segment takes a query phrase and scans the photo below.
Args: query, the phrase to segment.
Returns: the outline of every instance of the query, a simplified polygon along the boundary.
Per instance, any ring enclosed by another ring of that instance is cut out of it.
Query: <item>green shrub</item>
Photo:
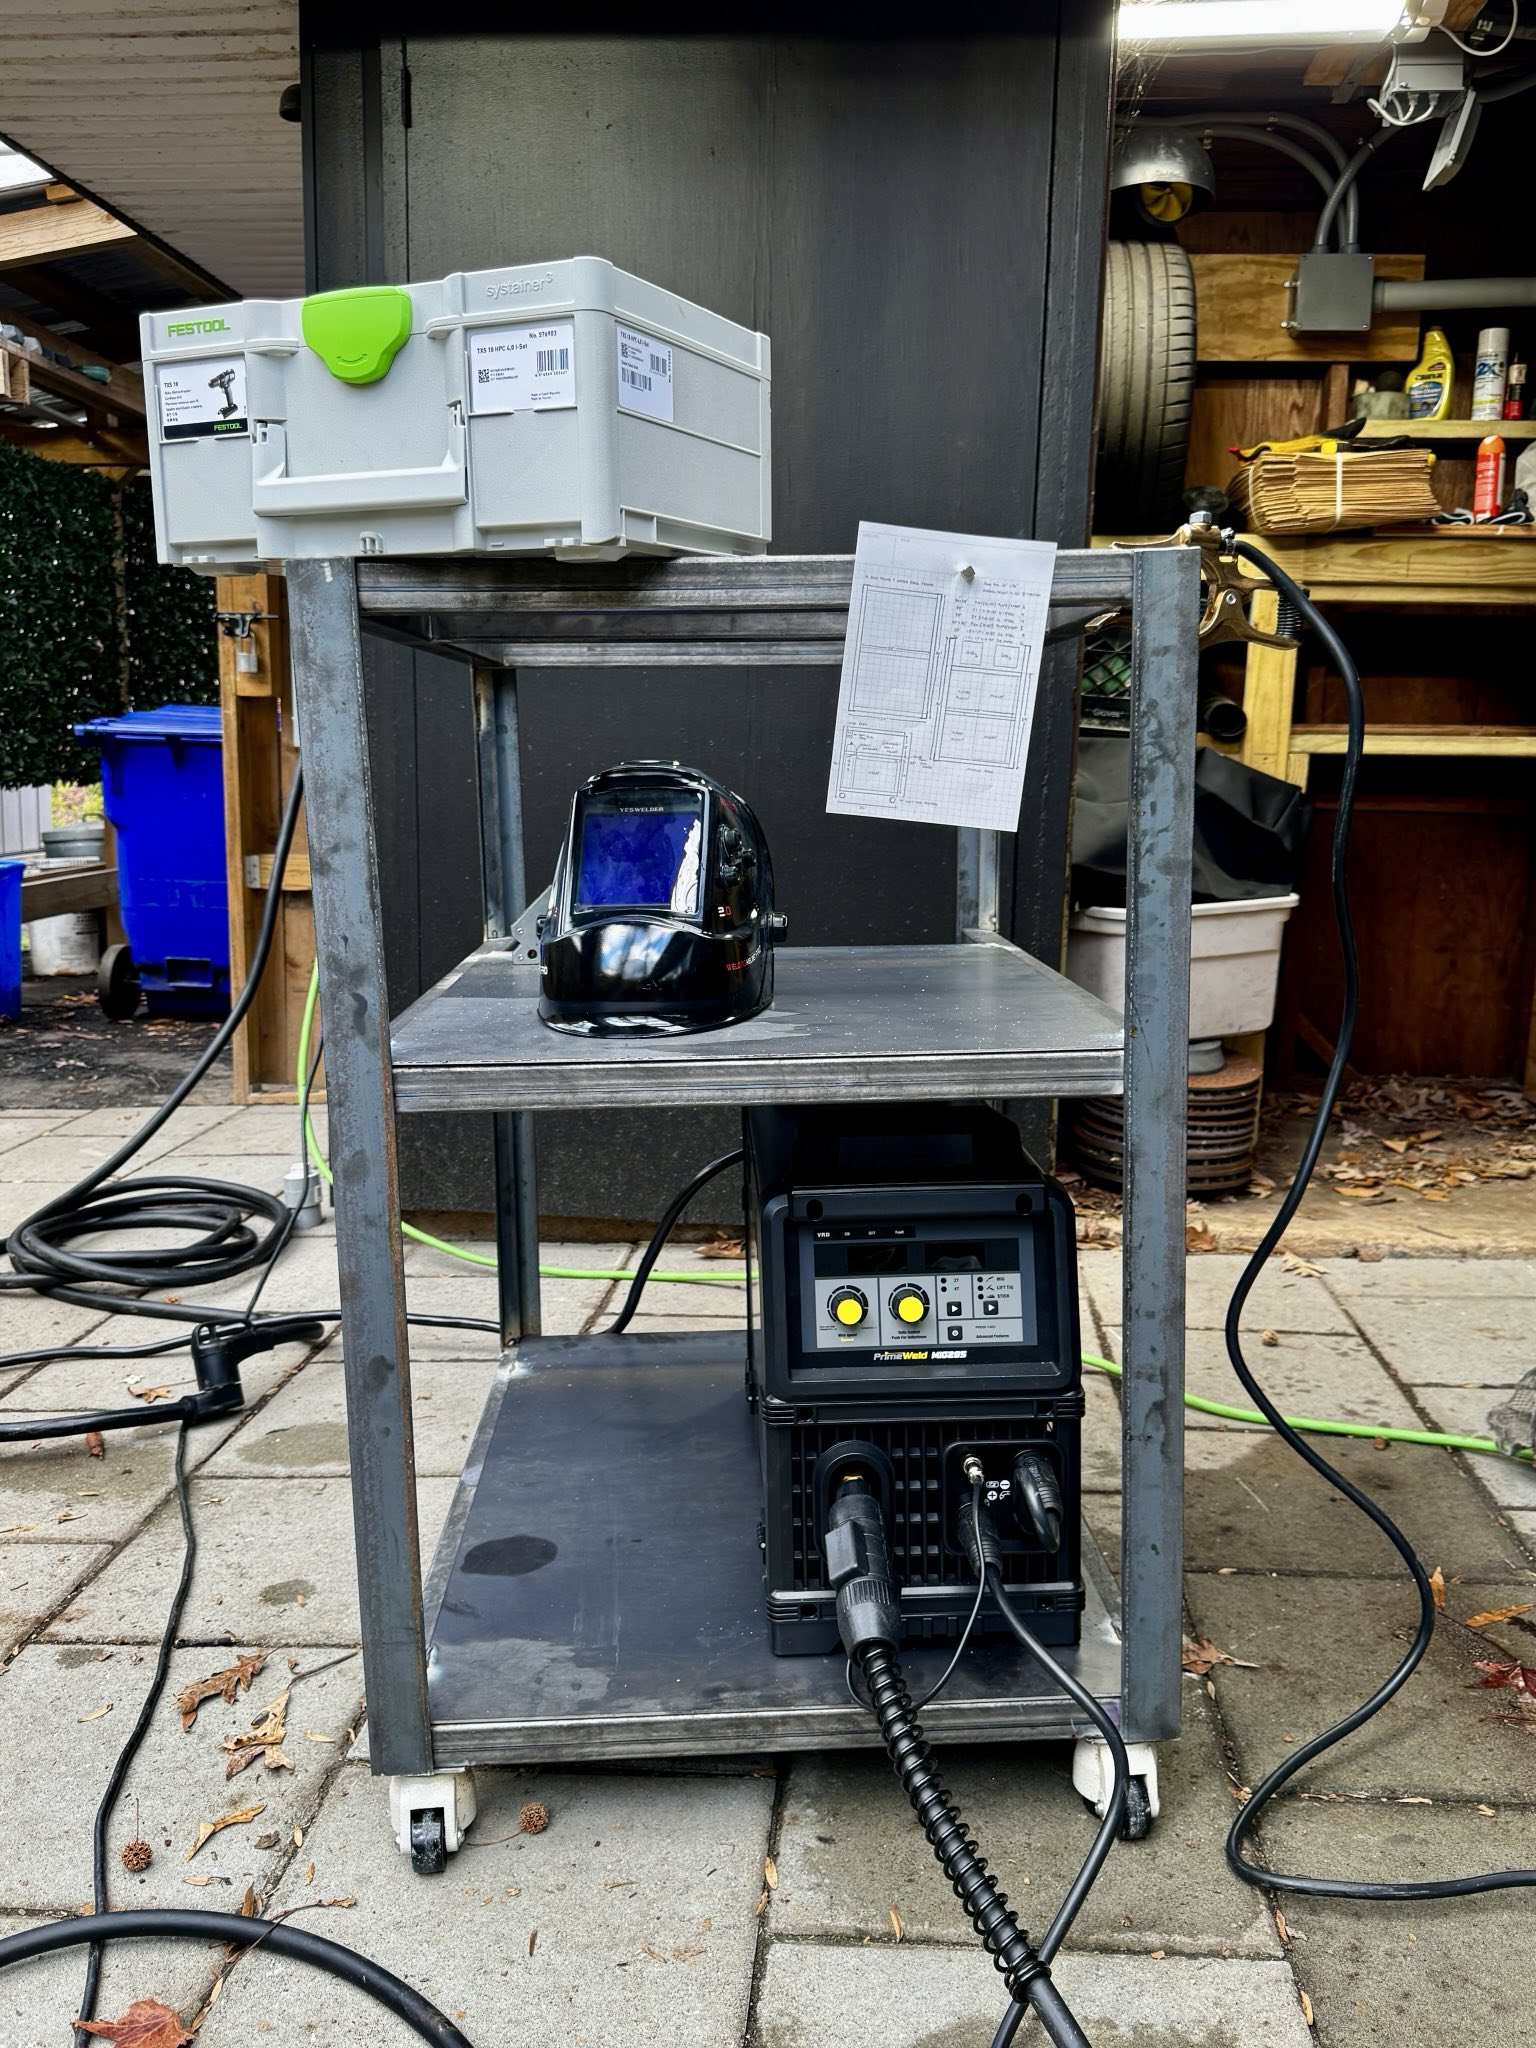
[[[71,727],[88,719],[165,702],[217,701],[214,583],[155,562],[152,511],[147,481],[114,482],[85,467],[45,459],[0,443],[0,788],[97,779],[97,752],[74,739]]]

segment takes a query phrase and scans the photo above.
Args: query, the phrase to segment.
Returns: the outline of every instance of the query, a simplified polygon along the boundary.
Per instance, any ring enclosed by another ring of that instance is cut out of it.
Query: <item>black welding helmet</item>
[[[708,1030],[747,1019],[769,1005],[773,990],[773,944],[785,922],[774,912],[772,863],[760,825],[746,802],[706,774],[671,763],[641,761],[619,765],[589,779],[576,791],[541,936],[541,1017],[550,1027],[580,1035],[664,1035]]]

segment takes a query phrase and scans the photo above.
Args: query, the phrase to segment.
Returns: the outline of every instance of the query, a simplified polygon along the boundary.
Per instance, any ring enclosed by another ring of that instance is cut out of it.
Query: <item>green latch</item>
[[[354,384],[368,384],[382,379],[411,331],[411,301],[408,293],[397,286],[347,288],[313,296],[302,302],[301,321],[305,342],[339,380]]]

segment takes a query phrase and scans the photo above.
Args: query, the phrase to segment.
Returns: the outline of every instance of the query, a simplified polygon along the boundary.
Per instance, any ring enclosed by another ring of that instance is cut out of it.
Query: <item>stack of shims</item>
[[[1430,483],[1433,454],[1419,447],[1355,452],[1342,446],[1335,452],[1269,452],[1256,455],[1229,484],[1227,493],[1234,515],[1251,531],[1271,534],[1329,531],[1433,520],[1440,508]]]

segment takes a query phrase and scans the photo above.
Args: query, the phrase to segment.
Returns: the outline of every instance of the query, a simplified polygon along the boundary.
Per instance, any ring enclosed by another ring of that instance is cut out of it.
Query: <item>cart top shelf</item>
[[[539,558],[361,559],[357,565],[358,601],[364,624],[492,666],[836,664],[841,662],[853,568],[852,556],[761,556],[757,557],[627,558],[618,562],[553,562]],[[1150,549],[1058,550],[1050,606],[1051,631],[1065,634],[1134,602],[1138,558]]]
[[[1077,1095],[1120,1091],[1123,1059],[1122,1022],[1105,1004],[1002,940],[955,945],[779,950],[772,1009],[729,1029],[671,1038],[588,1039],[555,1032],[539,1021],[537,966],[493,944],[471,956],[397,1020],[392,1039],[397,1106],[402,1111],[488,1111],[795,1102],[819,1099],[912,1100],[952,1097]]]

